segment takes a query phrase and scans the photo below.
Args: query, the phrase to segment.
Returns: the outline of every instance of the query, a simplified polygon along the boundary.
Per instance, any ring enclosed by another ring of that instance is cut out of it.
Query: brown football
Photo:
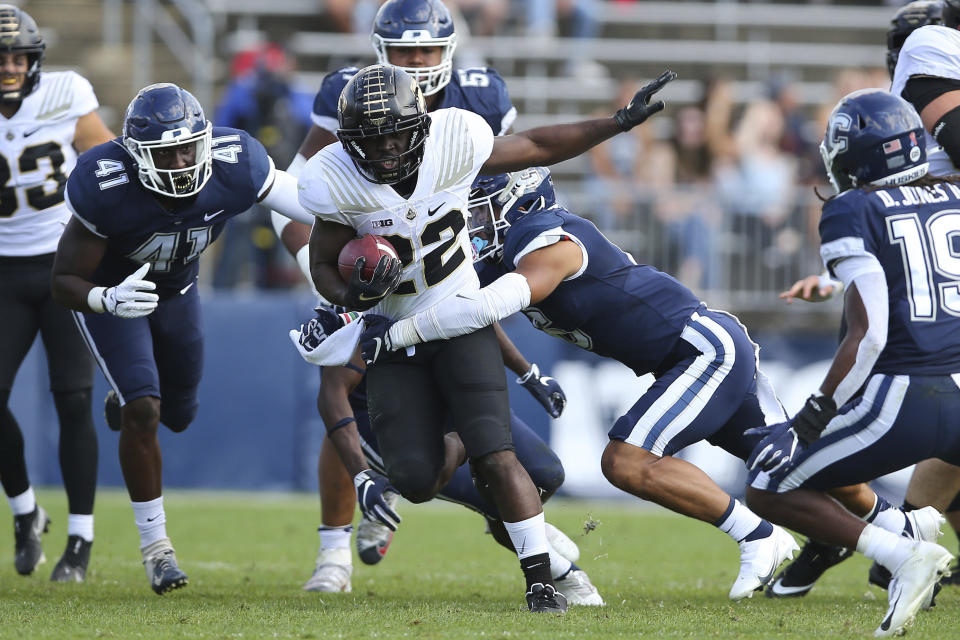
[[[349,282],[355,269],[355,263],[359,257],[365,257],[365,262],[360,276],[368,282],[372,277],[375,269],[381,257],[385,255],[394,258],[398,257],[396,250],[384,237],[372,234],[365,234],[348,242],[341,250],[338,257],[338,270],[345,282]]]

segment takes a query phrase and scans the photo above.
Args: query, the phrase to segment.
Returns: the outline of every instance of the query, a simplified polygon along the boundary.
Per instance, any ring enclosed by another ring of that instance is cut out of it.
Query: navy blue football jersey
[[[482,116],[496,135],[502,135],[510,128],[516,116],[516,110],[511,102],[504,80],[494,69],[478,67],[465,69],[455,69],[448,84],[441,90],[438,102],[431,110],[454,107],[470,111]],[[339,98],[345,85],[359,70],[355,67],[348,67],[326,75],[314,100],[312,119],[315,125],[335,133],[338,127],[337,110]]]
[[[109,286],[117,284],[146,262],[152,263],[147,278],[155,283],[162,299],[178,292],[196,280],[199,266],[197,258],[220,234],[227,220],[249,209],[275,177],[273,164],[262,144],[244,131],[225,127],[213,127],[212,175],[199,194],[191,198],[163,199],[176,205],[172,210],[160,204],[161,196],[145,188],[138,179],[138,164],[124,148],[119,138],[92,148],[82,155],[67,182],[66,199],[74,215],[92,232],[108,241],[107,250],[91,279],[96,285]]]
[[[618,360],[640,375],[655,371],[676,343],[692,313],[702,306],[698,298],[676,279],[648,265],[640,265],[603,235],[594,224],[558,206],[521,216],[506,229],[503,257],[499,270],[490,268],[489,264],[477,270],[482,284],[487,284],[500,275],[516,268],[516,263],[523,255],[558,241],[575,241],[582,247],[584,263],[581,272],[565,280],[545,299],[523,310],[535,327],[600,355]]]
[[[929,375],[960,372],[960,223],[960,187],[947,183],[939,183],[930,190],[911,186],[890,187],[876,190],[853,189],[824,203],[820,224],[821,254],[828,269],[845,257],[874,255],[885,272],[889,298],[889,323],[887,343],[874,368],[876,373]]]

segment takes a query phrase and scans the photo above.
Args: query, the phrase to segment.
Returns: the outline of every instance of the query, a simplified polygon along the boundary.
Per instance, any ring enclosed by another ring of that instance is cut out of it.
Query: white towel
[[[363,322],[360,320],[349,323],[331,334],[314,350],[306,350],[299,342],[300,330],[289,330],[289,336],[298,352],[308,363],[320,366],[342,366],[348,363],[352,357],[358,345],[363,328]]]

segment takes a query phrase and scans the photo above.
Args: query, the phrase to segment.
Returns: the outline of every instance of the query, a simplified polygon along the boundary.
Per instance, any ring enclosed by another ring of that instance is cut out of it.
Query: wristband
[[[98,313],[102,313],[106,311],[104,300],[105,298],[106,287],[92,287],[88,293],[87,298],[87,304],[91,311]]]

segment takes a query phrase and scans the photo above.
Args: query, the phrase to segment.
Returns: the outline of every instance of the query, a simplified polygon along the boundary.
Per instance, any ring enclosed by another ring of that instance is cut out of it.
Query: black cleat
[[[853,550],[842,547],[823,544],[809,539],[804,545],[800,553],[767,587],[765,593],[767,597],[775,598],[798,597],[805,596],[812,588],[817,580],[830,568],[852,556]]]
[[[870,568],[868,576],[869,583],[879,587],[882,589],[887,590],[891,579],[891,572],[877,562],[875,560]]]
[[[171,545],[169,539],[165,538],[150,545],[143,550],[145,570],[152,589],[159,595],[186,586],[188,582],[188,577],[178,566],[174,550]]]
[[[76,535],[69,535],[66,550],[56,565],[49,580],[56,582],[84,582],[91,551],[92,543]]]
[[[106,423],[111,430],[119,432],[122,428],[121,407],[119,397],[113,389],[109,389],[104,401],[104,412]]]
[[[530,612],[538,613],[542,612],[551,613],[565,613],[568,607],[566,598],[561,593],[557,592],[553,585],[545,585],[541,583],[534,583],[526,594],[526,599]]]
[[[955,586],[960,585],[960,564],[955,564],[950,567],[951,574],[941,578],[940,584],[944,586]]]
[[[15,556],[14,563],[17,572],[22,575],[30,575],[38,565],[46,561],[42,548],[41,535],[48,531],[50,520],[43,508],[37,505],[32,513],[14,516],[15,544]]]

